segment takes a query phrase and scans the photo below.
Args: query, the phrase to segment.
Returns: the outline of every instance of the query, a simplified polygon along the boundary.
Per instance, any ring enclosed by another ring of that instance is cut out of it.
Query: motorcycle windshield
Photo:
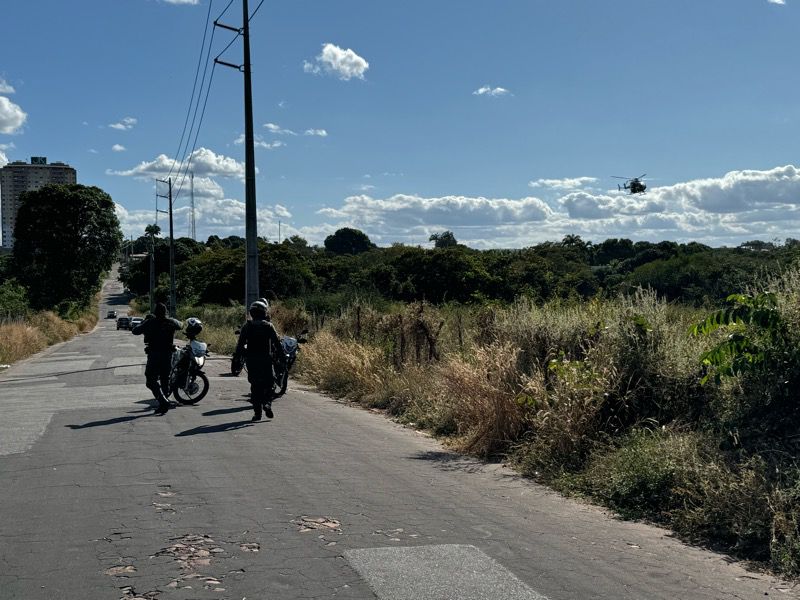
[[[289,337],[285,337],[281,339],[285,353],[290,354],[296,349],[298,344],[295,338]]]
[[[192,352],[195,357],[204,357],[206,354],[207,348],[206,344],[197,340],[191,340],[190,345]]]

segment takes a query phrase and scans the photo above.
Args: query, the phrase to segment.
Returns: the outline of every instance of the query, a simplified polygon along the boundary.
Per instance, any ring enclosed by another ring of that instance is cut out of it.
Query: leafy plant
[[[713,377],[718,384],[723,377],[734,377],[744,373],[762,369],[792,358],[796,360],[797,351],[788,344],[786,327],[778,310],[777,296],[770,292],[764,292],[754,295],[734,294],[727,297],[728,306],[711,314],[704,320],[690,327],[690,333],[695,336],[708,336],[721,329],[730,331],[729,335],[709,350],[701,354],[701,362],[706,372],[701,381],[704,385]]]

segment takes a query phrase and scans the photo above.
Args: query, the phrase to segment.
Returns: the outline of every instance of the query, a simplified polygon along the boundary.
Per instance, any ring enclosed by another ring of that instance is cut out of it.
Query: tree
[[[159,236],[161,232],[161,227],[156,224],[150,224],[145,227],[145,235],[150,236]]]
[[[325,239],[324,244],[327,250],[335,254],[359,254],[367,251],[375,247],[366,234],[359,230],[348,228],[341,228]]]
[[[14,236],[13,260],[17,278],[27,291],[33,308],[48,309],[61,305],[60,311],[66,314],[71,306],[85,307],[99,288],[102,273],[110,269],[121,247],[122,237],[113,201],[109,195],[99,188],[75,184],[71,185],[47,185],[38,190],[26,192],[21,195]]]
[[[453,247],[459,245],[454,235],[451,231],[443,231],[445,232],[432,234],[428,240],[434,242],[435,248],[444,248]]]

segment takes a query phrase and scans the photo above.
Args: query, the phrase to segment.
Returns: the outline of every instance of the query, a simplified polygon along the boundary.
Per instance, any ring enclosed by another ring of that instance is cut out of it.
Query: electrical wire
[[[215,23],[221,19],[233,3],[233,0],[230,0],[225,8],[215,20]]]
[[[213,0],[209,0],[209,4],[207,13],[206,22],[196,69],[190,101],[183,127],[178,147],[169,172],[167,178],[171,176],[180,155],[189,119],[194,102],[196,89],[205,48],[211,11],[213,4]],[[213,39],[213,31],[212,36]]]
[[[248,20],[248,22],[253,19],[253,18],[263,4],[264,0],[261,0],[255,10],[253,11]]]
[[[195,125],[200,104],[200,97],[202,96],[206,78],[208,71],[209,60],[211,53],[216,27],[212,32],[211,38],[206,55],[206,63],[201,81],[200,89],[194,109],[188,137],[186,141],[186,149],[188,149],[189,143],[192,137],[192,132],[195,131]],[[189,157],[185,155],[185,150],[177,171],[179,177],[184,164]],[[208,93],[210,90],[210,78],[209,80],[209,84],[206,90],[206,101],[207,103]],[[183,177],[185,180],[185,170]],[[181,186],[182,188],[183,181],[182,180]],[[213,65],[212,67],[212,74],[213,72]]]
[[[221,57],[230,47],[230,46],[243,34],[239,33],[231,40],[221,52],[216,55],[215,60],[215,61]]]
[[[173,197],[173,203],[179,197],[188,173],[191,167],[193,156],[197,147],[197,143],[204,118],[209,97],[214,74],[216,69],[216,63],[213,63],[210,75],[202,110],[200,116],[200,120],[197,127],[194,140],[191,151],[188,156],[186,166],[177,192]]]

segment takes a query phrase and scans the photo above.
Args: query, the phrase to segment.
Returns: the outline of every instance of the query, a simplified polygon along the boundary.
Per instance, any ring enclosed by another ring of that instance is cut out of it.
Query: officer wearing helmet
[[[150,389],[158,403],[155,413],[157,415],[163,415],[170,409],[170,405],[166,398],[169,393],[169,379],[174,339],[174,332],[181,330],[181,323],[175,319],[167,317],[167,308],[165,304],[159,302],[154,308],[155,318],[147,318],[132,330],[133,335],[145,335],[147,360],[145,371],[146,386]]]
[[[267,301],[258,300],[252,303],[249,309],[250,319],[241,329],[235,355],[240,356],[245,356],[248,374],[248,380],[251,386],[251,401],[254,410],[253,421],[259,421],[262,417],[262,411],[269,419],[274,416],[271,406],[273,390],[273,380],[272,357],[280,346],[280,339],[273,325],[269,320]]]

